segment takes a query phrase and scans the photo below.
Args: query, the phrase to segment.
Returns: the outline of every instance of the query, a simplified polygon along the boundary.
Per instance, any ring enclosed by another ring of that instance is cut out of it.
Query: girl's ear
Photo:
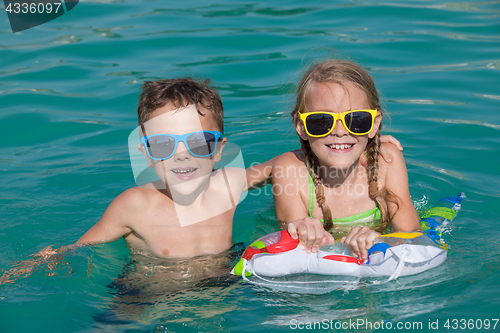
[[[377,115],[375,118],[373,128],[371,132],[368,135],[368,136],[371,140],[376,134],[379,130],[382,118],[382,116],[380,112],[379,111]]]
[[[145,144],[138,144],[137,147],[138,150],[145,156],[147,163],[149,167],[154,167],[153,162],[151,158],[149,156],[144,145]]]
[[[227,138],[224,137],[221,142],[220,141],[217,145],[217,150],[213,156],[215,157],[213,158],[214,162],[218,162],[222,159],[221,158],[222,151],[224,147],[226,142],[227,142]]]
[[[300,119],[296,121],[295,122],[295,127],[296,131],[300,138],[306,141],[308,140],[308,136],[303,123]]]

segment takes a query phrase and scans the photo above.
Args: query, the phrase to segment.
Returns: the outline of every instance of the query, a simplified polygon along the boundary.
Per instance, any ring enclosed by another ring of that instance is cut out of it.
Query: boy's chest
[[[217,215],[186,225],[182,225],[177,212],[171,209],[159,209],[150,211],[141,218],[133,227],[134,232],[125,238],[133,246],[147,250],[159,257],[188,257],[205,254],[222,252],[232,245],[232,218],[234,214],[234,209],[228,210]]]

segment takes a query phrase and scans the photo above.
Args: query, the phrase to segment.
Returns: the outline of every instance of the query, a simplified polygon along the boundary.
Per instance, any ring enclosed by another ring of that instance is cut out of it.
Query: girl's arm
[[[391,221],[395,232],[401,232],[416,231],[421,229],[419,216],[416,211],[409,191],[408,176],[406,166],[403,155],[400,151],[393,146],[387,145],[388,150],[392,156],[392,163],[384,163],[383,161],[379,161],[380,164],[385,164],[386,169],[385,178],[385,188],[393,192],[398,200],[399,207],[395,203],[388,202],[389,216],[392,217]]]
[[[323,229],[323,225],[319,219],[308,217],[308,204],[301,198],[308,198],[309,190],[307,177],[308,173],[304,163],[298,159],[296,154],[290,152],[282,155],[278,158],[274,164],[273,175],[273,192],[276,215],[280,222],[285,225],[292,238],[296,239],[299,238],[301,248],[308,252],[317,252],[320,245],[326,245],[334,242],[333,237]]]

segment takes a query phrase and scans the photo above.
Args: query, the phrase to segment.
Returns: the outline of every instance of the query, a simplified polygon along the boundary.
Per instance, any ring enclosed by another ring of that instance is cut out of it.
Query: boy
[[[145,82],[140,98],[138,113],[142,144],[137,147],[142,152],[160,180],[124,191],[108,207],[99,221],[78,240],[76,244],[91,244],[111,242],[124,237],[132,252],[147,251],[158,257],[187,257],[219,253],[232,247],[232,222],[236,206],[243,191],[267,180],[270,176],[274,159],[246,170],[235,168],[229,168],[213,171],[214,163],[220,160],[222,150],[227,140],[223,135],[223,108],[220,96],[208,86],[208,82],[198,82],[190,78]]]

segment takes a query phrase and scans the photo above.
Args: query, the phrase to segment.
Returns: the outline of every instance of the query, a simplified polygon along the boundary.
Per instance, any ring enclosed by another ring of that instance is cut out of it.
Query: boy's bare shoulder
[[[158,199],[158,195],[157,190],[150,189],[137,186],[138,187],[133,187],[126,190],[116,197],[110,205],[110,208],[120,210],[120,215],[130,214],[137,213],[139,214],[155,203]]]
[[[91,244],[104,243],[114,241],[135,231],[139,223],[144,220],[145,212],[149,211],[153,202],[157,201],[152,196],[152,191],[138,187],[134,187],[123,192],[114,199],[109,205],[98,222],[83,235],[77,242],[81,244]]]
[[[138,186],[137,187],[133,187],[126,190],[119,195],[117,196],[115,200],[119,202],[123,202],[125,204],[129,204],[138,203],[138,201],[141,201],[146,199],[148,190],[145,190],[145,189]]]

